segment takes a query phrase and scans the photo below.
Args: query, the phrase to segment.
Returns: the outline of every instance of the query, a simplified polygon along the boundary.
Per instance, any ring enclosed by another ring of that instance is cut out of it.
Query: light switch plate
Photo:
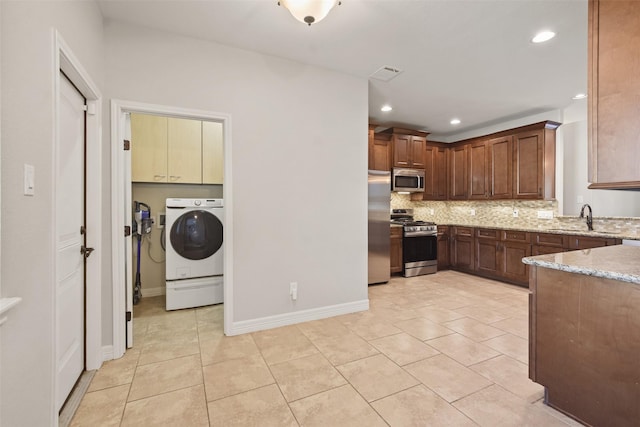
[[[33,165],[28,164],[24,164],[24,173],[23,194],[29,196],[33,196],[35,192],[35,169]]]

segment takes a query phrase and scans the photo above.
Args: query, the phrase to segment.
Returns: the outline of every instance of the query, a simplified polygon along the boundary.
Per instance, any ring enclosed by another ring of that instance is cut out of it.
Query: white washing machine
[[[223,275],[224,267],[223,244],[224,212],[223,199],[197,199],[167,198],[166,203],[165,231],[166,240],[166,309],[171,310],[209,305],[223,302]]]

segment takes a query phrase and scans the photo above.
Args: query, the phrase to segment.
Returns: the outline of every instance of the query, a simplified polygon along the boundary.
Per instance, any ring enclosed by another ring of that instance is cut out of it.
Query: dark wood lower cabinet
[[[449,269],[450,267],[449,245],[450,235],[449,226],[438,226],[438,233],[437,237],[438,241],[437,246],[437,251],[438,263],[437,268],[439,271]]]
[[[474,270],[474,265],[475,261],[474,254],[474,243],[473,228],[469,227],[461,227],[455,226],[452,227],[451,246],[450,255],[452,268],[463,271],[467,271],[470,272]]]
[[[530,379],[546,387],[545,400],[547,404],[574,417],[586,425],[599,426],[637,426],[640,419],[640,362],[640,340],[637,335],[640,328],[640,292],[636,284],[533,266],[531,270],[530,303],[529,370]]]
[[[532,233],[524,231],[466,227],[460,226],[447,226],[450,234],[449,240],[444,238],[439,234],[438,241],[438,251],[443,252],[447,251],[449,256],[447,267],[452,269],[495,279],[526,287],[529,285],[529,266],[521,262],[522,258],[530,256],[557,253],[580,249],[585,249],[620,244],[621,239],[548,233]],[[439,269],[445,269],[440,267],[441,259],[439,254]],[[448,250],[446,246],[448,241],[450,245]]]
[[[476,256],[475,271],[479,273],[491,276],[498,276],[500,273],[500,260],[498,236],[500,230],[486,229],[476,229],[475,250]]]
[[[403,227],[391,227],[390,234],[390,271],[392,274],[402,272],[403,267],[402,262],[402,249]]]

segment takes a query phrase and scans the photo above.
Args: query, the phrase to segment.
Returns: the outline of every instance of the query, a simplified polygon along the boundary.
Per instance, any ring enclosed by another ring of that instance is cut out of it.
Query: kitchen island
[[[524,258],[523,262],[530,265],[530,290],[529,375],[532,380],[545,386],[545,403],[588,425],[636,426],[640,417],[640,247],[618,245],[605,247]]]

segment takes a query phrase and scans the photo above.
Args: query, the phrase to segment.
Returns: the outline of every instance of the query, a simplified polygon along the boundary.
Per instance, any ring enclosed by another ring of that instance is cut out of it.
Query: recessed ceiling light
[[[450,123],[453,125],[457,125],[461,123],[460,119],[455,118],[450,121]]]
[[[542,43],[547,41],[551,39],[556,35],[554,32],[550,31],[541,31],[534,36],[531,41],[534,43]]]
[[[578,100],[583,99],[587,97],[587,95],[583,93],[579,93],[572,97],[573,100]]]
[[[383,112],[387,112],[392,111],[392,107],[389,105],[385,105],[381,107],[381,111]]]

